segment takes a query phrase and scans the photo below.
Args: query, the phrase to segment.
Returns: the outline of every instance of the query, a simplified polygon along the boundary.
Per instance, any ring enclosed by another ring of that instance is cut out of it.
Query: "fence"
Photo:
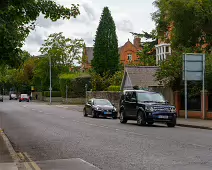
[[[193,111],[201,111],[201,95],[196,95],[198,96],[191,96],[193,97],[188,96],[187,101],[187,109]],[[184,94],[181,94],[181,101],[180,99],[181,103],[181,110],[185,110],[185,98]]]

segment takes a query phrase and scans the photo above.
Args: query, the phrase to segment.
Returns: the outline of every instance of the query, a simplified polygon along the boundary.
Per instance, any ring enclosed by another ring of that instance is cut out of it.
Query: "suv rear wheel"
[[[137,115],[137,123],[139,126],[146,125],[146,123],[143,112],[139,111]]]
[[[128,120],[125,118],[124,114],[124,110],[121,110],[120,113],[120,123],[124,123],[122,124],[127,123]]]

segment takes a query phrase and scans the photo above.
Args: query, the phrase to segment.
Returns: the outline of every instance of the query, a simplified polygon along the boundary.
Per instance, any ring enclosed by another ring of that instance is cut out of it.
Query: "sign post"
[[[205,118],[205,81],[205,54],[189,53],[183,55],[183,79],[185,82],[185,119],[189,118],[188,117],[187,100],[188,95],[187,92],[187,81],[202,81],[203,100],[203,109],[202,107],[203,113],[203,118]]]

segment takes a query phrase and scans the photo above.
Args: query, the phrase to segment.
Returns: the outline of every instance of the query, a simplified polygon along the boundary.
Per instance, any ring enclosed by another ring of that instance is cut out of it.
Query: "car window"
[[[134,92],[126,92],[125,99],[125,101],[130,102],[135,102],[136,98],[136,93]]]
[[[148,93],[140,92],[142,93],[137,93],[137,100],[141,102],[165,102],[165,100],[163,96],[161,94],[157,93]]]
[[[94,100],[94,105],[113,105],[107,100]]]
[[[126,92],[125,95],[125,101],[130,102],[132,94],[132,92]]]
[[[26,94],[21,94],[21,98],[27,98],[29,96]]]

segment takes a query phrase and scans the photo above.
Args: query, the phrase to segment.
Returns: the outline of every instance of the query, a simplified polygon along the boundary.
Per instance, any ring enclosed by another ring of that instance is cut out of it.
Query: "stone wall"
[[[62,98],[62,103],[67,104],[85,104],[86,100],[85,98],[67,98],[67,100],[66,102],[66,98]]]
[[[53,97],[51,98],[52,102],[62,102],[62,97]],[[43,97],[43,101],[48,102],[50,101],[50,97]]]
[[[115,92],[101,91],[97,91],[93,92],[89,91],[87,93],[87,99],[96,98],[107,99],[112,103],[114,103],[116,108],[119,109],[119,104],[120,98],[122,93],[120,92]]]

